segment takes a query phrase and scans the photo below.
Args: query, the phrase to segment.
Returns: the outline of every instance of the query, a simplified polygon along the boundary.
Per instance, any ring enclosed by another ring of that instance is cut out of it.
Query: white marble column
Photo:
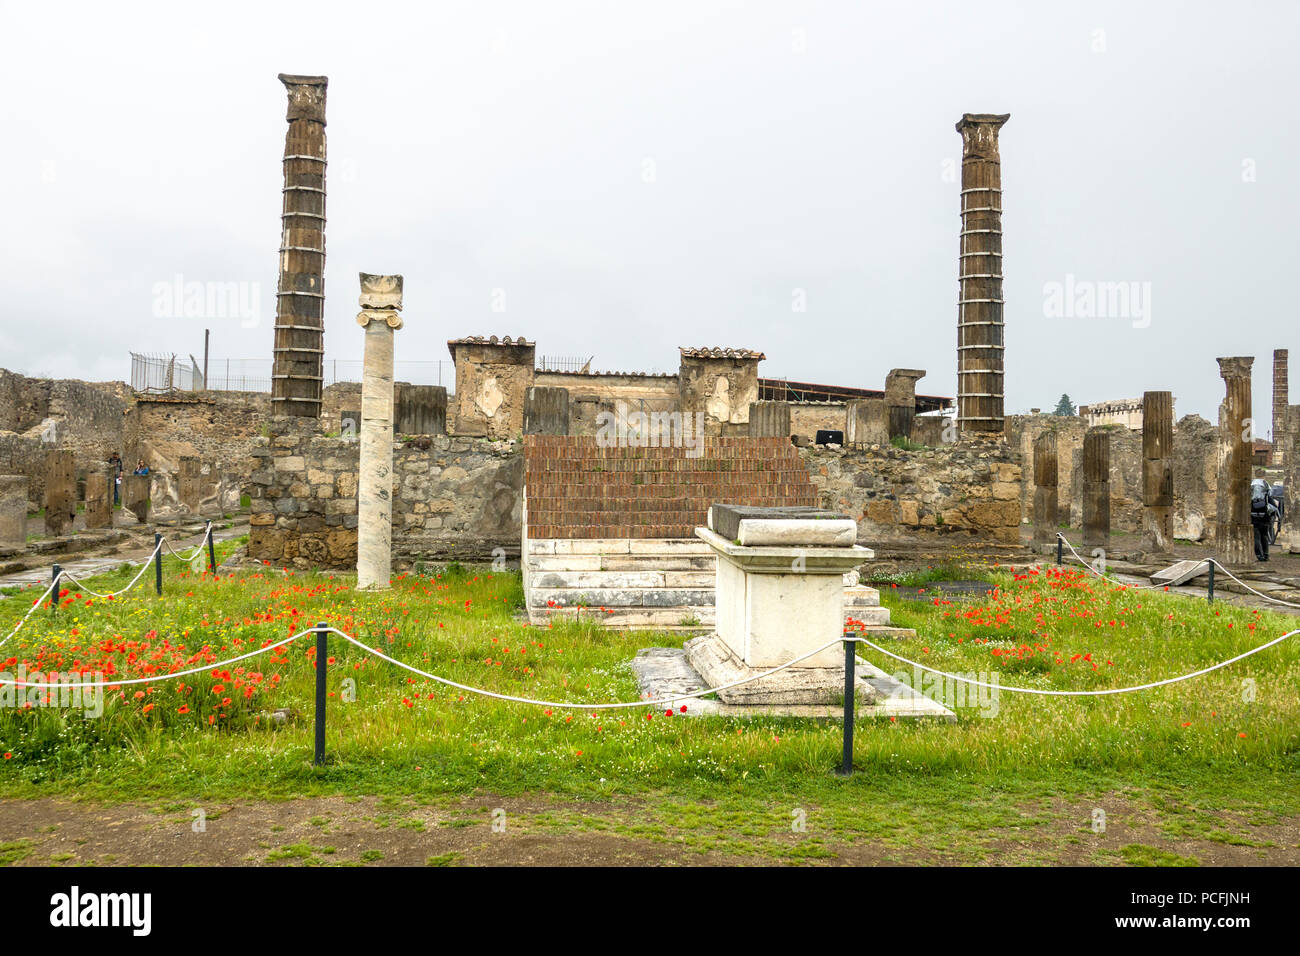
[[[390,587],[391,571],[394,386],[394,331],[404,326],[399,312],[402,306],[402,277],[362,274],[360,304],[362,309],[357,318],[365,333],[361,414],[358,500],[357,587],[368,589],[384,589]]]

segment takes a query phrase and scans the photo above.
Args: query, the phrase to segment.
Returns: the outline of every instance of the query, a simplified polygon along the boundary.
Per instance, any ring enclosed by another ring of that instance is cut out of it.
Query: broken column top
[[[288,121],[304,119],[326,125],[325,113],[328,78],[324,76],[312,76],[285,74],[281,73],[278,77],[288,90],[289,99],[287,117]]]

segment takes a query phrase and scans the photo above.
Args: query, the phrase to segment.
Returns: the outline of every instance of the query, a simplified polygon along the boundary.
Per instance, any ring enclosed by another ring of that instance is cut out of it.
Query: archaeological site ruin
[[[1273,352],[1272,443],[1255,439],[1250,398],[1251,356],[1218,357],[1225,394],[1218,421],[1174,414],[1176,396],[1160,389],[1158,364],[1143,397],[1082,405],[1077,415],[1006,412],[1006,312],[1002,268],[1002,171],[999,136],[1008,114],[967,113],[955,124],[961,142],[955,367],[937,372],[907,366],[906,354],[881,382],[838,385],[763,376],[762,341],[680,345],[674,373],[547,368],[538,362],[537,343],[511,330],[446,329],[454,385],[394,381],[394,355],[402,353],[402,276],[361,274],[359,328],[325,328],[326,77],[281,74],[288,101],[271,382],[268,392],[171,387],[138,391],[123,383],[36,379],[0,369],[0,548],[11,572],[51,554],[113,546],[150,535],[156,525],[222,517],[249,534],[242,560],[286,568],[356,571],[362,587],[383,587],[396,571],[448,560],[518,562],[533,619],[602,608],[608,625],[694,630],[714,624],[718,543],[699,538],[713,505],[822,509],[853,522],[855,544],[881,552],[963,548],[1004,557],[1052,552],[1059,530],[1079,529],[1081,543],[1136,562],[1164,563],[1178,542],[1197,543],[1233,565],[1251,563],[1248,480],[1263,474],[1291,489],[1300,406],[1287,405],[1287,349]],[[326,334],[363,359],[363,381],[324,383]],[[857,607],[884,629],[889,619],[859,593]],[[1287,523],[1280,543],[1300,545]],[[925,381],[953,381],[956,389],[925,387]]]

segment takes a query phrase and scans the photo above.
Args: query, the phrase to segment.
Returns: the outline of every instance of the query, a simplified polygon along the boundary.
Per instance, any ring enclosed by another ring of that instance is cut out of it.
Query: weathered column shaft
[[[357,587],[383,589],[391,584],[394,384],[394,331],[401,328],[402,277],[362,274],[359,322],[365,333],[361,417],[358,493]]]
[[[26,549],[26,519],[28,507],[28,489],[29,479],[25,476],[6,476],[0,476],[0,548],[22,550]]]
[[[1083,544],[1089,548],[1109,548],[1110,528],[1110,433],[1103,428],[1092,428],[1085,433],[1082,450],[1082,494]]]
[[[1287,448],[1287,412],[1289,396],[1289,372],[1288,367],[1289,351],[1285,349],[1275,349],[1273,354],[1272,432],[1271,437],[1274,449],[1273,464],[1280,466],[1286,464]]]
[[[279,75],[289,97],[287,133],[283,165],[284,182],[272,386],[272,413],[300,417],[319,417],[323,395],[323,347],[326,169],[325,113],[327,77]]]
[[[1044,430],[1035,441],[1033,466],[1035,487],[1033,513],[1034,521],[1034,540],[1036,544],[1050,544],[1055,542],[1058,526],[1058,463],[1057,432]]]
[[[749,414],[749,436],[754,437],[789,437],[791,433],[790,405],[786,402],[774,401],[760,401],[751,404]],[[846,442],[851,441],[846,433]]]
[[[887,374],[885,388],[885,401],[888,412],[888,427],[890,440],[899,437],[906,439],[910,438],[915,416],[915,408],[916,382],[926,374],[924,369],[893,369]]]
[[[112,501],[110,487],[111,477],[103,472],[88,474],[86,478],[85,508],[85,526],[89,531],[112,527]]]
[[[560,387],[529,386],[525,394],[524,419],[523,434],[560,435],[568,435],[570,426],[569,389]]]
[[[1169,550],[1173,540],[1172,519],[1174,502],[1173,479],[1173,393],[1166,391],[1146,391],[1143,400],[1143,526],[1145,546],[1149,549],[1160,552]]]
[[[1002,255],[1002,197],[998,132],[1010,114],[967,114],[955,125],[963,140],[959,274],[958,362],[958,421],[962,433],[1002,433],[1004,425],[1004,309]]]
[[[1219,443],[1217,484],[1216,547],[1224,561],[1230,564],[1244,564],[1253,560],[1253,531],[1250,520],[1250,484],[1252,465],[1254,428],[1252,419],[1251,372],[1253,357],[1218,358],[1221,376],[1225,381],[1226,395],[1219,411]]]
[[[45,453],[45,509],[44,524],[46,535],[61,536],[71,532],[75,521],[77,496],[73,451],[50,449]]]

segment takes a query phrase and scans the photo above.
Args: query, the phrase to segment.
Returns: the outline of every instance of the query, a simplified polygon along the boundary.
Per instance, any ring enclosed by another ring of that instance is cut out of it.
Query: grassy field
[[[1087,699],[1041,698],[1002,692],[995,699],[956,701],[957,723],[868,721],[857,732],[853,778],[836,778],[842,732],[836,722],[698,717],[639,708],[616,712],[571,711],[491,701],[424,681],[340,640],[331,641],[327,766],[311,766],[315,651],[310,637],[236,665],[177,680],[162,679],[169,670],[219,663],[325,620],[384,653],[455,681],[521,696],[594,702],[636,699],[629,662],[638,647],[681,642],[670,634],[607,632],[594,623],[525,624],[519,575],[453,567],[433,576],[404,576],[385,594],[357,594],[346,576],[258,571],[196,576],[171,559],[161,599],[148,582],[118,600],[103,600],[71,590],[54,613],[42,609],[0,652],[6,671],[101,671],[122,678],[157,675],[158,681],[108,694],[102,718],[10,700],[0,711],[0,796],[167,804],[174,801],[377,795],[418,805],[456,805],[479,794],[546,797],[546,805],[528,810],[537,829],[595,830],[677,842],[694,851],[795,859],[840,856],[853,846],[872,846],[887,861],[923,851],[923,859],[1161,863],[1188,862],[1160,841],[1293,851],[1289,828],[1300,815],[1300,648],[1294,640],[1194,681],[1133,694]],[[1232,656],[1297,626],[1296,618],[1111,586],[1075,570],[991,574],[990,594],[960,603],[915,592],[957,574],[929,573],[906,600],[907,581],[882,592],[897,625],[917,628],[920,638],[892,649],[934,667],[1018,686],[1065,689],[1120,687],[1182,674]],[[1146,842],[1093,846],[1088,813],[1102,804],[1148,828]],[[820,836],[790,843],[790,814],[814,813]],[[98,591],[120,586],[131,576],[124,570],[90,582]],[[879,653],[863,652],[883,669],[920,678]],[[9,623],[31,604],[20,597],[2,604]],[[1023,845],[1027,832],[1047,841]]]

